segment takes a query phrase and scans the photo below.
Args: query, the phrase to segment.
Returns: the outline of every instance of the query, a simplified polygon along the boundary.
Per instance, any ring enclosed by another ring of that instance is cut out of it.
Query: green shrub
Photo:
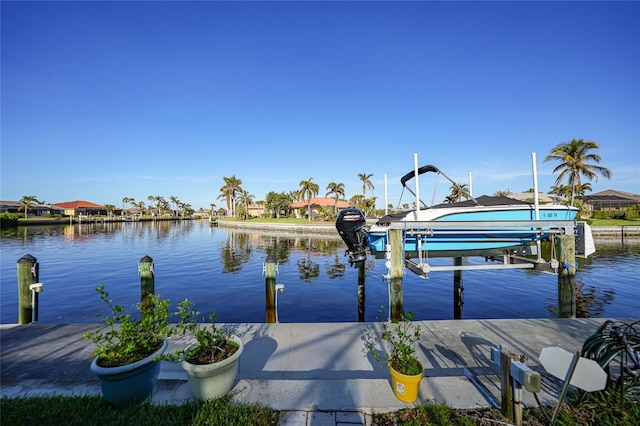
[[[624,218],[628,220],[633,220],[640,219],[640,204],[636,204],[632,206],[625,212]]]
[[[0,227],[5,228],[3,227],[8,227],[17,226],[18,220],[19,219],[24,217],[24,214],[20,213],[12,213],[6,212],[4,213],[0,213]]]

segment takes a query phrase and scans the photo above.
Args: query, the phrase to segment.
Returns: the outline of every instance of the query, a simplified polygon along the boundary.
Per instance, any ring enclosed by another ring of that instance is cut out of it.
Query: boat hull
[[[577,209],[564,206],[540,206],[537,215],[535,210],[526,206],[494,206],[487,208],[483,206],[448,209],[435,209],[408,213],[401,218],[384,218],[367,230],[368,247],[372,254],[385,251],[388,240],[388,232],[391,226],[403,228],[404,251],[409,253],[425,251],[432,252],[457,252],[499,249],[525,245],[547,237],[551,235],[549,221],[560,223],[575,220]],[[513,222],[526,222],[526,226],[506,226]],[[428,222],[428,227],[420,227],[420,223]],[[536,215],[540,218],[537,222]]]

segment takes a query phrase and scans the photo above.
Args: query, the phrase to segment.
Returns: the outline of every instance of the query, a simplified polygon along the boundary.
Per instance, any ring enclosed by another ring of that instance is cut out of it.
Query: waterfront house
[[[336,204],[335,199],[331,198],[326,198],[316,197],[310,199],[312,215],[313,216],[319,215],[320,208],[325,207],[329,207],[333,208]],[[289,207],[294,211],[296,218],[302,218],[307,216],[306,211],[309,206],[309,200],[303,200],[292,203]],[[349,203],[340,199],[337,203],[337,207],[338,211],[347,208],[351,207]]]
[[[80,200],[67,202],[57,203],[54,206],[64,211],[64,215],[69,216],[78,216],[107,215],[107,211],[105,206],[86,201]]]
[[[616,211],[627,210],[632,206],[640,203],[640,195],[626,192],[609,189],[601,192],[579,197],[581,199],[587,204],[588,204],[591,211]]]
[[[44,204],[33,204],[28,210],[29,216],[43,217],[49,215],[63,214],[63,210],[55,206]],[[0,213],[25,213],[21,203],[18,201],[0,201]]]

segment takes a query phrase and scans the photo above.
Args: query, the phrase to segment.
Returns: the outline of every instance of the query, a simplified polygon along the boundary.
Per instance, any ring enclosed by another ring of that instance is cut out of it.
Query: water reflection
[[[325,262],[325,266],[327,273],[328,278],[332,280],[339,278],[344,278],[346,270],[346,265],[344,262],[340,262],[340,259],[336,253],[335,255],[331,256],[327,256],[327,259],[331,260],[331,262],[327,261]]]
[[[615,290],[611,288],[597,288],[594,286],[589,286],[580,280],[575,287],[575,306],[563,308],[560,301],[561,297],[550,299],[546,306],[551,318],[561,318],[570,317],[573,315],[567,315],[567,311],[574,313],[576,318],[598,318],[603,316],[606,307],[614,302],[616,294]]]
[[[250,260],[252,252],[253,252],[249,234],[237,232],[230,230],[225,244],[220,253],[220,257],[224,266],[222,271],[225,273],[235,273],[242,270],[242,265]]]

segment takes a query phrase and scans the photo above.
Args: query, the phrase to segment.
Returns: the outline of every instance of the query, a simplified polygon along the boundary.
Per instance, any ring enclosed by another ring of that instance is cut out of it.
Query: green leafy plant
[[[195,364],[209,364],[221,361],[233,355],[239,348],[235,342],[231,341],[227,332],[215,325],[216,313],[211,313],[210,318],[211,325],[207,326],[197,326],[194,333],[197,344],[191,349],[185,353],[185,359],[189,362]]]
[[[370,341],[366,342],[366,347],[376,361],[380,363],[384,362],[389,365],[395,370],[406,375],[414,375],[419,374],[424,370],[421,364],[413,355],[415,352],[415,344],[419,340],[421,329],[420,325],[413,323],[414,315],[412,312],[405,312],[402,316],[402,320],[381,321],[382,330],[381,339],[386,342],[389,351],[377,351],[375,342]],[[386,312],[383,305],[380,312],[380,318],[386,318]]]
[[[114,303],[109,297],[109,293],[104,290],[104,285],[102,284],[95,289],[100,295],[101,300],[109,306],[112,315],[103,318],[106,328],[101,328],[83,333],[85,338],[92,341],[97,347],[94,357],[98,357],[98,365],[102,367],[113,367],[126,365],[148,357],[159,349],[165,340],[174,335],[182,335],[196,328],[195,316],[197,313],[193,311],[193,303],[186,299],[178,304],[176,312],[170,313],[171,302],[167,299],[163,299],[159,294],[150,294],[150,304],[137,303],[136,308],[140,315],[136,316],[130,313],[125,313],[125,308]],[[178,317],[178,323],[170,323],[173,317]]]

